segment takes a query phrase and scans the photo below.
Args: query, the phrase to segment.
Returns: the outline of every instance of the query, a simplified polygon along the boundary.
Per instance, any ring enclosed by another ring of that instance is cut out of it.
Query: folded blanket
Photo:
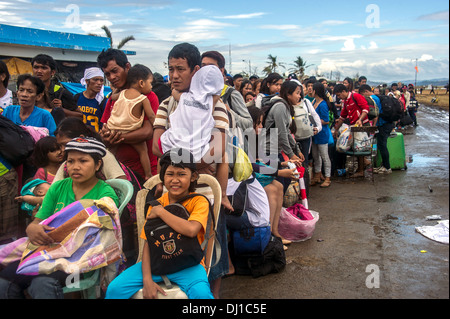
[[[17,273],[26,275],[49,274],[55,271],[60,270],[69,274],[74,272],[85,273],[111,264],[121,259],[122,253],[122,236],[118,210],[113,200],[106,197],[99,200],[82,200],[75,202],[40,223],[56,228],[48,232],[49,236],[53,238],[55,242],[45,246],[35,246],[26,238],[22,238],[0,249],[0,263],[4,265],[21,259]]]

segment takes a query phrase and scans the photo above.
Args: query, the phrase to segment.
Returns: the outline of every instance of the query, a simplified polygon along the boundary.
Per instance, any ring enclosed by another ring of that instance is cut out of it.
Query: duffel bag
[[[269,242],[271,235],[271,230],[269,225],[265,227],[259,227],[247,228],[237,231],[233,231],[232,236],[235,255],[259,254],[263,254],[266,247]]]

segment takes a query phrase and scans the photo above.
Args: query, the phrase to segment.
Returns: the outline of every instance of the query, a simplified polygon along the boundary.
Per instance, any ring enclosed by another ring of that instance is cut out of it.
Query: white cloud
[[[260,29],[264,29],[279,30],[298,30],[300,27],[297,25],[263,25],[259,26]]]
[[[348,39],[344,42],[344,47],[340,49],[342,50],[340,51],[351,51],[355,50],[356,46],[355,47],[354,39],[352,38]]]
[[[243,14],[233,15],[223,16],[219,16],[215,18],[230,19],[249,19],[262,16],[266,14],[266,13],[261,12],[257,12],[258,13]]]
[[[97,34],[95,33],[100,33],[104,34],[104,31],[100,28],[103,26],[111,27],[113,24],[111,21],[107,20],[97,20],[95,21],[84,21],[80,24],[80,28],[86,33],[92,33]]]
[[[424,54],[417,60],[422,62],[426,61],[433,60],[433,56],[428,54]]]
[[[351,21],[334,20],[325,20],[320,23],[321,25],[336,26],[340,25],[349,24],[350,22]]]
[[[341,75],[340,80],[347,76],[353,76],[357,73],[367,76],[369,80],[384,82],[414,79],[415,73],[414,68],[416,64],[415,56],[419,57],[418,62],[420,79],[447,78],[449,70],[448,45],[440,44],[429,44],[425,47],[419,43],[414,44],[408,44],[379,48],[375,50],[363,50],[326,52],[320,52],[318,61],[305,55],[304,58],[310,62],[316,64],[320,73],[327,74],[332,71],[334,76],[339,72]],[[442,58],[436,58],[428,53],[423,52],[434,52]]]
[[[449,10],[444,11],[437,12],[430,14],[422,15],[418,17],[418,20],[429,20],[434,21],[438,20],[449,21]]]
[[[308,53],[313,55],[315,54],[317,54],[324,51],[321,49],[312,49],[308,51]]]
[[[374,41],[370,41],[369,49],[377,49],[378,47],[377,43]]]
[[[233,25],[228,23],[224,23],[208,19],[201,19],[199,20],[189,21],[185,23],[186,25],[191,26],[195,28],[212,28],[216,29],[217,28],[221,28],[233,26]]]
[[[182,12],[187,13],[200,12],[203,10],[199,8],[190,8],[192,9],[188,9]]]
[[[145,28],[145,34],[152,40],[175,42],[189,42],[198,43],[199,41],[203,41],[224,38],[225,34],[223,29],[235,26],[234,24],[224,23],[208,19],[200,19],[185,22],[185,24],[179,27],[175,28],[160,26],[149,26]]]

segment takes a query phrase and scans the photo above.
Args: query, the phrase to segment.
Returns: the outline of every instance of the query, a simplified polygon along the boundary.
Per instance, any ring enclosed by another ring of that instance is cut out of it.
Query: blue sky
[[[301,56],[312,66],[307,69],[307,74],[317,74],[342,78],[357,74],[364,75],[375,81],[414,80],[416,59],[419,67],[418,80],[449,77],[449,5],[447,1],[440,0],[416,1],[321,1],[319,6],[316,1],[251,0],[243,1],[231,0],[223,1],[183,0],[119,1],[72,1],[62,0],[55,2],[36,0],[0,0],[0,23],[21,26],[84,34],[91,33],[102,34],[101,25],[107,25],[111,30],[116,44],[126,35],[133,35],[137,39],[126,45],[124,49],[136,51],[137,55],[129,58],[132,63],[143,63],[154,71],[166,74],[165,64],[168,52],[176,43],[187,42],[195,44],[201,51],[218,50],[226,57],[228,71],[233,74],[250,70],[262,75],[269,53],[286,65],[286,69],[279,68],[280,74],[289,71],[296,57]],[[231,44],[231,67],[229,52]]]

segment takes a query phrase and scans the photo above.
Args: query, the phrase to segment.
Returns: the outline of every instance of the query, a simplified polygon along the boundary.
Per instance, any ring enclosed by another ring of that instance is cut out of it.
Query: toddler
[[[155,116],[150,103],[146,95],[150,93],[152,89],[153,74],[150,69],[137,63],[135,66],[131,67],[128,73],[127,83],[129,84],[129,88],[113,95],[112,100],[117,99],[108,122],[106,123],[107,129],[119,131],[123,133],[127,133],[138,129],[142,126],[145,114],[152,124]],[[139,154],[141,164],[145,173],[145,179],[149,179],[152,175],[150,162],[147,145],[144,141],[140,143],[131,144]],[[110,150],[114,153],[115,149]]]
[[[21,209],[28,213],[30,216],[34,217],[35,212],[37,212],[37,208],[42,204],[44,197],[50,187],[50,183],[46,181],[39,179],[34,179],[24,185],[21,191],[21,196],[14,198],[19,202],[21,202]]]

